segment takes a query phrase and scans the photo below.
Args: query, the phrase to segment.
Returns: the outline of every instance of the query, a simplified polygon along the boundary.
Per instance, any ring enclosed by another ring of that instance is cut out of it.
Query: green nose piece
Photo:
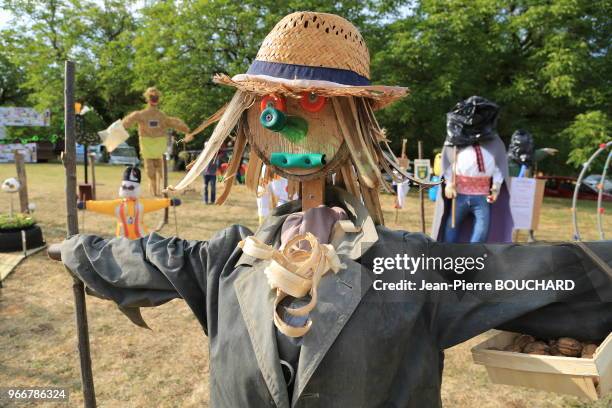
[[[286,116],[283,112],[272,107],[269,107],[261,113],[260,122],[264,127],[272,131],[281,133],[285,138],[294,143],[298,143],[305,139],[308,132],[308,125],[307,121],[300,117],[296,116]]]
[[[326,164],[324,154],[311,153],[303,154],[297,154],[278,152],[271,153],[270,161],[272,165],[282,168],[300,168],[307,169],[320,167]]]

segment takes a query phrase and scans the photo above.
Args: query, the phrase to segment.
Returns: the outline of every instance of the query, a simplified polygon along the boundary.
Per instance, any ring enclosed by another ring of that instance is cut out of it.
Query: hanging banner
[[[37,160],[37,147],[36,143],[29,143],[25,144],[6,144],[0,145],[0,163],[14,162],[14,153],[17,149],[24,154],[24,161],[27,163],[35,163]]]
[[[0,107],[0,126],[49,126],[50,122],[50,110],[45,110],[44,112],[40,113],[32,108],[18,107]]]

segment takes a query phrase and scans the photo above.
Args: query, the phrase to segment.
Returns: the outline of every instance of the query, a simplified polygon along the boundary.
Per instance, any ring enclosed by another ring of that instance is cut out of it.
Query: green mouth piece
[[[270,161],[272,165],[282,168],[298,168],[307,169],[320,167],[326,164],[325,158],[325,154],[314,153],[298,154],[279,152],[273,152],[271,155]]]

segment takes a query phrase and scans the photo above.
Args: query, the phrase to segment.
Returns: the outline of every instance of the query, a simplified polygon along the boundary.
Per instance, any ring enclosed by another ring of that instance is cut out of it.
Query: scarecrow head
[[[534,148],[534,142],[531,134],[525,130],[519,129],[512,134],[510,143],[508,149],[508,155],[509,159],[520,165],[525,165],[530,166],[533,164]]]
[[[9,193],[15,193],[19,191],[21,186],[19,181],[17,179],[13,178],[8,178],[3,181],[1,187],[2,191]]]
[[[251,149],[248,175],[259,177],[263,164],[276,174],[303,185],[314,180],[329,180],[332,173],[335,181],[354,195],[362,197],[375,221],[383,222],[377,195],[380,186],[391,188],[381,175],[384,170],[391,175],[395,169],[399,178],[408,175],[400,169],[374,116],[375,111],[404,96],[407,88],[375,85],[370,84],[370,60],[368,48],[356,27],[342,17],[330,14],[311,12],[297,12],[284,17],[265,38],[257,55],[247,72],[230,78],[226,75],[216,75],[213,81],[238,89],[226,108],[206,147],[185,178],[173,190],[181,190],[193,181],[212,159],[232,130],[236,128],[236,150],[249,143]]]
[[[161,97],[161,93],[160,92],[157,88],[153,87],[149,87],[144,93],[143,95],[145,99],[145,100],[149,106],[157,106]]]
[[[136,167],[128,166],[124,171],[121,185],[118,193],[121,198],[132,199],[137,199],[140,195],[140,190],[141,174],[140,170]]]

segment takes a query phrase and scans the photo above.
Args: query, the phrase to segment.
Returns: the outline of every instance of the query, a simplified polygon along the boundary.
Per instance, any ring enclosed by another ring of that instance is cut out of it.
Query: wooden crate
[[[566,394],[596,400],[612,391],[612,333],[600,344],[593,359],[535,355],[493,350],[489,348],[497,348],[501,350],[512,342],[520,334],[508,332],[497,331],[492,337],[472,348],[472,355],[474,362],[485,366],[490,379],[493,383],[529,387],[562,394]]]

